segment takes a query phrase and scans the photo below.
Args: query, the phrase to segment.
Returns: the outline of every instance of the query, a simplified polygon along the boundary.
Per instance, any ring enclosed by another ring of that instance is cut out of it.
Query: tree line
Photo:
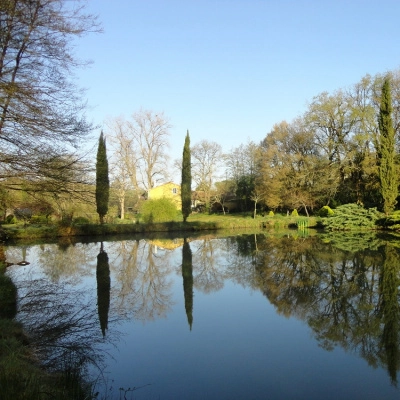
[[[304,113],[290,122],[284,121],[276,123],[259,144],[251,140],[227,152],[216,142],[204,140],[191,146],[185,144],[186,156],[173,165],[180,170],[186,198],[184,218],[188,215],[188,187],[200,194],[208,209],[217,203],[225,213],[225,202],[234,200],[237,211],[248,211],[262,208],[275,211],[298,210],[308,214],[326,205],[333,207],[340,204],[357,203],[369,208],[376,207],[388,214],[397,205],[400,138],[400,70],[372,76],[367,75],[349,88],[318,94],[310,101]],[[64,218],[70,218],[78,204],[87,203],[93,206],[97,197],[105,193],[96,192],[95,164],[91,153],[83,154],[79,149],[96,127],[86,121],[83,94],[76,86],[73,77],[74,70],[86,63],[75,58],[72,51],[75,38],[101,29],[95,16],[87,14],[80,1],[50,0],[7,0],[0,3],[0,199],[0,207],[4,213],[13,204],[26,209],[35,207],[46,215],[54,211]],[[116,118],[107,121],[103,135],[108,144],[110,204],[114,204],[122,219],[128,202],[131,206],[152,187],[169,179],[170,163],[168,151],[171,123],[164,113],[140,109],[128,119]]]

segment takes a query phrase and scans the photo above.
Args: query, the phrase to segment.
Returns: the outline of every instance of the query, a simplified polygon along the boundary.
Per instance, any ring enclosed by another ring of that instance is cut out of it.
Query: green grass
[[[317,218],[296,217],[276,214],[273,216],[258,216],[254,219],[252,214],[210,214],[191,214],[185,224],[181,216],[177,216],[175,220],[168,222],[150,223],[146,224],[142,222],[139,214],[137,221],[114,220],[113,223],[107,223],[103,225],[97,224],[73,224],[70,226],[65,226],[58,224],[31,224],[26,226],[22,224],[4,225],[2,226],[8,241],[23,240],[46,239],[64,237],[97,236],[128,234],[146,234],[152,232],[192,232],[208,230],[227,230],[250,229],[255,230],[296,228],[303,229],[306,227],[315,227],[317,224]]]

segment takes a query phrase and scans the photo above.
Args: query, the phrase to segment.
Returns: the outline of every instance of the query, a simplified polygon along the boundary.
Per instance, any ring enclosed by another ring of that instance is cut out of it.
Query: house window
[[[177,194],[177,189],[176,188],[172,188],[172,192],[173,194]]]

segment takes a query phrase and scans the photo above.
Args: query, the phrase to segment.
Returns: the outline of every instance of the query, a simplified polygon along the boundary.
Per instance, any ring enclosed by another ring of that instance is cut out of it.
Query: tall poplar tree
[[[380,133],[378,145],[378,157],[379,175],[381,190],[383,201],[383,211],[387,214],[393,211],[396,204],[396,200],[398,193],[398,185],[395,167],[395,135],[392,118],[392,104],[389,78],[387,77],[383,81],[379,114],[378,119],[379,133]]]
[[[101,132],[99,140],[97,155],[96,168],[96,200],[97,212],[99,215],[101,225],[104,223],[104,216],[108,213],[109,191],[109,187],[108,164],[106,148],[106,143],[102,132]]]
[[[192,183],[191,166],[191,158],[190,141],[189,132],[188,130],[185,140],[183,152],[182,167],[181,193],[183,219],[185,223],[187,219],[191,212],[191,187]]]

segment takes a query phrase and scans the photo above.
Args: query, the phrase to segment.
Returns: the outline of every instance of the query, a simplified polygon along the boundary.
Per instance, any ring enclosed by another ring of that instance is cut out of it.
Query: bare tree
[[[193,179],[196,184],[196,190],[204,192],[204,196],[207,209],[210,205],[211,191],[216,178],[217,178],[218,171],[222,157],[222,147],[217,143],[204,140],[193,146],[191,150],[192,162],[192,175]]]
[[[171,126],[168,119],[164,115],[164,113],[155,113],[152,111],[142,109],[132,115],[132,121],[128,122],[129,133],[132,137],[137,147],[136,151],[138,164],[138,173],[140,176],[140,181],[146,190],[150,189],[154,185],[157,178],[167,178],[167,169],[169,141],[169,130]]]
[[[68,172],[83,165],[77,162],[77,150],[81,140],[91,131],[92,126],[85,121],[84,116],[85,105],[82,101],[82,91],[77,88],[72,79],[74,69],[84,64],[73,56],[72,48],[74,39],[98,28],[96,18],[84,13],[83,2],[79,0],[14,0],[16,1],[0,1],[0,178],[22,177],[25,181],[25,185],[49,178],[53,182],[67,182],[77,176]],[[36,187],[35,190],[54,190],[54,184]],[[56,187],[61,189],[63,184]]]
[[[109,132],[109,136],[111,148],[111,164],[110,173],[112,181],[112,186],[116,192],[118,200],[120,212],[120,218],[124,220],[125,202],[126,194],[128,190],[138,190],[137,171],[138,162],[134,139],[129,128],[128,122],[121,117],[119,117],[106,122]]]

